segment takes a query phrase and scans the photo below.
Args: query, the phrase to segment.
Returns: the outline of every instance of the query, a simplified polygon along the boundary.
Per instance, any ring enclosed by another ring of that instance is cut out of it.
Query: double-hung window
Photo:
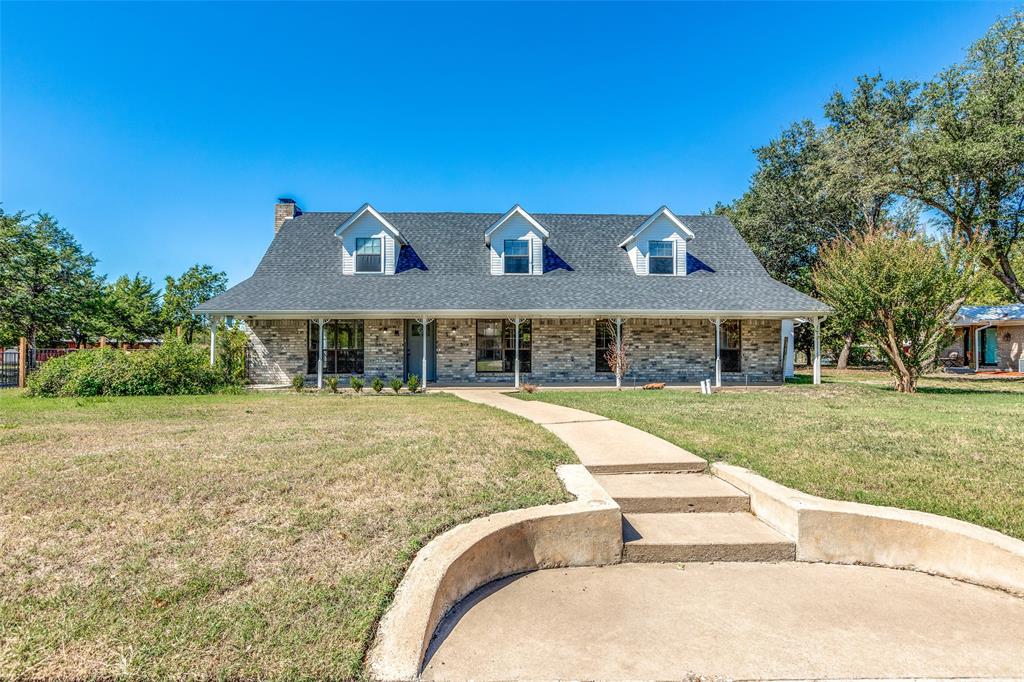
[[[530,271],[530,257],[529,253],[530,243],[528,240],[504,240],[504,273],[509,274],[528,274]]]
[[[515,334],[516,326],[513,322],[500,320],[478,320],[476,339],[476,369],[477,373],[500,372],[515,372]],[[519,350],[520,372],[525,373],[531,372],[532,362],[532,329],[530,320],[525,320],[519,326]]]
[[[607,358],[608,351],[614,346],[615,336],[615,328],[614,323],[608,320],[598,320],[595,329],[595,371],[599,373],[607,373],[611,372],[611,368]]]
[[[720,352],[722,371],[727,372],[741,372],[741,320],[731,320],[721,323],[721,348]]]
[[[674,250],[672,241],[648,241],[649,267],[649,274],[671,275],[675,274]]]
[[[318,353],[323,352],[323,370],[325,374],[362,374],[364,370],[364,333],[362,320],[332,320],[325,323],[323,328],[324,342],[322,352],[319,343],[320,326],[316,321],[309,321],[308,326],[308,357],[307,372],[312,374],[317,372]]]
[[[382,246],[382,242],[381,238],[376,237],[372,238],[356,238],[355,261],[355,271],[358,273],[378,273],[383,271]]]

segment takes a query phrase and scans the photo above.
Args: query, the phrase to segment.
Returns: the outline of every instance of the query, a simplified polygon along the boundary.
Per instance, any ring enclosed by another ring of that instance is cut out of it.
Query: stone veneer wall
[[[1020,358],[1024,356],[1024,326],[1014,326],[1006,325],[997,327],[997,342],[998,364],[1001,369],[1013,371],[1018,371]]]
[[[624,334],[631,350],[632,366],[623,381],[628,385],[657,381],[676,383],[694,383],[714,376],[714,325],[709,320],[633,319],[624,322]],[[532,362],[534,372],[522,374],[522,381],[537,383],[615,383],[613,374],[595,372],[595,319],[533,319]],[[294,373],[306,371],[305,321],[277,320],[258,320],[253,322],[253,380],[257,383],[286,383]],[[436,321],[437,381],[441,383],[511,383],[512,373],[475,373],[476,319],[441,319]],[[723,383],[760,383],[781,381],[781,323],[777,320],[743,320],[742,325],[742,372],[722,374]],[[404,320],[366,320],[364,324],[364,376],[402,376],[405,362]]]

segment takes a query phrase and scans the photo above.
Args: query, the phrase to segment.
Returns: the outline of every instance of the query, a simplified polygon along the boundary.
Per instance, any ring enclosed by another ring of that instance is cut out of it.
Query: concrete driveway
[[[763,563],[624,564],[604,567],[543,570],[491,583],[466,598],[439,627],[422,676],[427,679],[678,679],[693,675],[741,679],[904,678],[1024,678],[1024,600],[998,591],[914,572],[871,567],[785,562]]]

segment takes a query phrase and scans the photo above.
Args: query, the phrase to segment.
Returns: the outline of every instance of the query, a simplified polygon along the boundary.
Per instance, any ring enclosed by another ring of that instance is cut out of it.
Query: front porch
[[[322,385],[323,377],[335,375],[346,385],[350,376],[391,378],[425,374],[431,387],[509,386],[532,382],[547,387],[613,387],[617,381],[604,356],[617,334],[613,318],[521,317],[501,318],[427,318],[423,336],[423,320],[403,318],[386,319],[324,318],[309,319],[245,318],[252,345],[250,379],[254,384],[285,385],[301,373],[311,385]],[[783,382],[781,319],[745,318],[660,318],[622,317],[620,329],[630,366],[621,379],[622,387],[639,387],[648,382],[663,382],[671,386],[691,387],[708,378],[717,385],[769,385]]]

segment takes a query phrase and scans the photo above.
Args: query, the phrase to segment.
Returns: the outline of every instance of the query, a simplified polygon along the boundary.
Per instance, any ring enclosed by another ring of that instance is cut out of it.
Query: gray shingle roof
[[[551,233],[546,245],[573,270],[556,269],[539,276],[491,276],[483,234],[502,214],[466,213],[384,213],[426,265],[428,270],[411,269],[392,276],[341,275],[342,243],[333,233],[351,213],[306,212],[286,222],[275,237],[252,277],[198,307],[199,312],[242,315],[300,315],[320,313],[355,314],[470,312],[589,312],[698,314],[708,312],[815,314],[829,311],[825,305],[770,278],[730,222],[722,216],[680,216],[681,220],[696,234],[687,246],[691,257],[686,277],[635,276],[625,251],[617,245],[648,217],[643,215],[531,214]]]

